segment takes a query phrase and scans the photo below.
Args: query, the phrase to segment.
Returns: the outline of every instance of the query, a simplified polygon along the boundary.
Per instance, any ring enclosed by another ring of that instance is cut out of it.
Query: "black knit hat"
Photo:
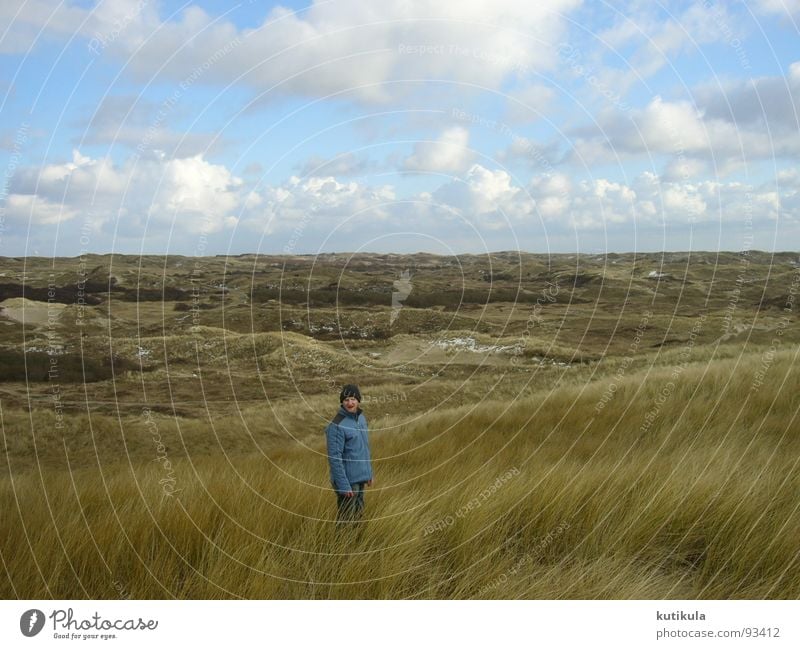
[[[342,389],[340,395],[340,404],[348,397],[352,397],[356,398],[361,403],[362,397],[360,391],[357,385],[351,384],[346,384]]]

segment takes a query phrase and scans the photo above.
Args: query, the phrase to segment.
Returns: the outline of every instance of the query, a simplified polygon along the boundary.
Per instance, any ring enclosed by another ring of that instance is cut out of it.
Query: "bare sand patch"
[[[24,298],[9,298],[0,303],[0,316],[10,319],[23,324],[42,325],[47,324],[49,320],[54,323],[58,321],[66,305],[60,303],[52,302],[37,301]]]

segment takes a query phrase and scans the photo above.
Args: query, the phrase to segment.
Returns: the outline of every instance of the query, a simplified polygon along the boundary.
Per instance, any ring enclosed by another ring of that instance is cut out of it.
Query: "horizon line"
[[[257,257],[292,258],[302,258],[330,256],[348,256],[352,257],[363,256],[417,256],[422,255],[445,258],[460,257],[478,257],[490,255],[528,255],[552,257],[580,256],[639,255],[653,255],[680,254],[687,255],[732,253],[733,254],[766,254],[774,256],[785,255],[800,255],[800,250],[786,250],[774,251],[743,248],[737,250],[733,249],[683,250],[621,251],[573,252],[541,252],[509,249],[486,251],[478,253],[465,252],[448,255],[423,251],[408,252],[346,251],[339,251],[308,253],[288,253],[284,252],[266,253],[251,252],[207,255],[191,255],[176,253],[162,253],[82,252],[76,255],[68,256],[26,255],[0,255],[0,260],[13,259],[35,260],[77,259],[88,257],[159,257],[163,258],[174,257],[189,259]]]

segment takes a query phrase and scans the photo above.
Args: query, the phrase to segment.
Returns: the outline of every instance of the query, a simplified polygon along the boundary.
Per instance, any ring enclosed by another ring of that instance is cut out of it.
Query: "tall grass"
[[[229,455],[211,445],[203,452],[173,458],[169,496],[164,491],[167,470],[163,463],[123,457],[74,468],[66,449],[64,470],[32,469],[11,473],[0,483],[1,595],[18,598],[294,598],[795,598],[800,596],[799,440],[796,416],[800,405],[800,374],[789,351],[776,353],[759,385],[753,380],[764,367],[763,355],[755,354],[684,367],[677,379],[671,366],[630,373],[598,410],[610,383],[606,380],[543,391],[512,401],[489,393],[467,406],[440,411],[372,435],[376,485],[368,491],[366,520],[354,529],[336,529],[323,445],[286,445],[279,449]],[[662,399],[669,381],[676,386]]]

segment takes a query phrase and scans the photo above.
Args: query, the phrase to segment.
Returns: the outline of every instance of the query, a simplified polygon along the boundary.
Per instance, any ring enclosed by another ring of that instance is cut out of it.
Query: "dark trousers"
[[[358,522],[362,517],[364,508],[364,482],[352,484],[353,490],[353,497],[348,497],[337,492],[337,524],[343,526],[352,523]]]

